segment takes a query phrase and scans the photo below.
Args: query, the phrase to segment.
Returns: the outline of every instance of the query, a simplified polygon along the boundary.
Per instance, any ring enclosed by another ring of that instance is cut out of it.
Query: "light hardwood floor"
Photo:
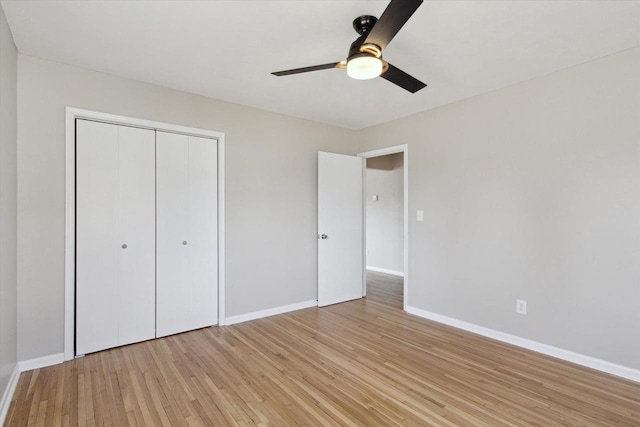
[[[373,272],[368,280],[368,298],[319,309],[313,308],[221,328],[209,328],[101,352],[59,365],[22,373],[7,419],[7,426],[52,425],[203,425],[214,426],[237,425],[421,425],[516,426],[521,425],[640,426],[640,385],[403,313],[401,279]]]

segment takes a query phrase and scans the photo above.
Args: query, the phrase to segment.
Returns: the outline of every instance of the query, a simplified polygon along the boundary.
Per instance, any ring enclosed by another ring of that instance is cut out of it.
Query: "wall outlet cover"
[[[527,301],[523,300],[516,300],[516,312],[519,314],[526,315],[527,313]]]

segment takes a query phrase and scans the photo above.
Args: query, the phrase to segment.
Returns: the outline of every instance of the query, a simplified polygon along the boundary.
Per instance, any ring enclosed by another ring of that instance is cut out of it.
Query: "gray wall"
[[[640,366],[640,96],[640,47],[497,91],[364,130],[358,134],[360,152],[398,144],[409,143],[409,301],[410,306],[638,369]],[[516,298],[528,300],[528,316],[515,314]],[[424,209],[424,222],[415,222],[415,211]]]
[[[394,154],[367,159],[366,184],[366,266],[399,272],[403,272],[403,229],[404,225],[403,186],[404,169],[403,164],[403,153]],[[379,196],[377,201],[371,200],[374,195]]]
[[[640,369],[640,261],[640,47],[564,71],[365,130],[353,132],[20,55],[18,86],[18,279],[18,360],[63,352],[64,226],[64,106],[69,106],[227,132],[227,314],[231,316],[316,298],[316,151],[352,153],[409,143],[410,275],[409,305],[616,363]],[[529,315],[515,315],[515,298],[529,301]],[[414,222],[417,208],[425,211],[425,222]]]
[[[17,141],[16,95],[17,81],[17,52],[3,11],[0,6],[0,397],[4,395],[8,382],[17,362],[17,275],[16,271],[17,233],[17,161],[16,157]]]
[[[64,242],[65,199],[64,194],[64,118],[66,106],[226,132],[226,219],[227,317],[317,298],[316,240],[317,224],[317,150],[353,154],[354,132],[343,129],[267,112],[83,69],[19,55],[18,128],[20,139],[18,154],[18,189],[19,241],[18,264],[19,290],[18,303],[19,361],[63,352]]]

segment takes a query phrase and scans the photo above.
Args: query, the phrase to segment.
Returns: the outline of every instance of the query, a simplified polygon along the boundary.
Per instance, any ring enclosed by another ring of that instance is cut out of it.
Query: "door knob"
[[[122,248],[125,249],[128,247],[127,244],[122,244]]]
[[[322,234],[321,237],[321,239],[326,239],[329,237],[325,234]]]
[[[187,245],[187,241],[183,241],[182,243],[183,245]]]

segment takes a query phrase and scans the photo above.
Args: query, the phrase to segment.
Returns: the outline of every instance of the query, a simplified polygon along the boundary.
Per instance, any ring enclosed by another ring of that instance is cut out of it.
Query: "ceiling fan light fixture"
[[[352,78],[362,80],[371,79],[380,76],[383,70],[383,63],[381,59],[368,54],[364,54],[351,58],[350,58],[347,64],[347,74]]]
[[[382,58],[382,52],[423,2],[425,0],[391,0],[382,14],[379,19],[371,15],[362,15],[353,20],[353,27],[360,36],[351,44],[345,61],[323,64],[274,72],[270,74],[277,76],[284,76],[330,69],[347,69],[348,77],[364,80],[380,77],[412,93],[418,92],[427,85],[389,63]]]

